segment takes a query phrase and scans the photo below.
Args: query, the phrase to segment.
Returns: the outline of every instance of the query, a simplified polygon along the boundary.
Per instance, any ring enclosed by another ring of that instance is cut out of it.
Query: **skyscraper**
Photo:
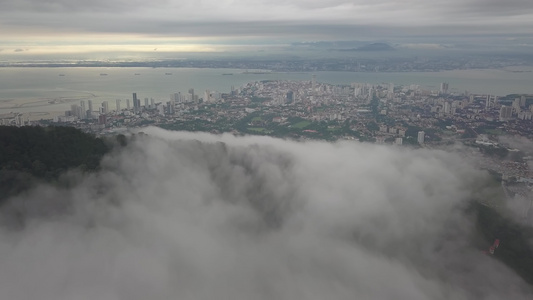
[[[93,112],[93,103],[91,99],[89,100],[88,101],[88,111],[87,116],[88,118],[92,118]]]
[[[450,114],[451,112],[451,106],[450,102],[446,101],[445,103],[444,101],[444,105],[443,110],[445,114]]]
[[[81,118],[81,116],[79,115],[80,109],[81,108],[77,105],[76,104],[72,104],[71,107],[70,115],[75,116],[79,118]]]
[[[194,98],[194,88],[190,88],[188,91],[189,95],[190,93],[193,98]]]
[[[140,99],[137,99],[137,94],[135,93],[133,93],[133,99],[134,113],[136,113],[140,112]]]
[[[108,101],[103,101],[101,105],[102,107],[102,111],[105,115],[106,114],[109,112]]]
[[[510,119],[511,119],[512,113],[513,108],[511,106],[507,106],[503,105],[502,106],[500,109],[499,117],[500,121],[506,121]]]
[[[292,91],[288,91],[286,95],[286,103],[289,104],[293,102],[294,100],[294,92]]]
[[[80,102],[81,112],[82,110],[81,119],[86,119],[87,117],[87,111],[86,107],[85,102],[86,101],[82,100]]]
[[[425,132],[423,131],[419,131],[418,133],[417,140],[420,145],[423,145],[424,144],[425,136]]]
[[[440,93],[443,94],[447,94],[449,86],[449,84],[445,82],[443,82],[442,84],[441,82],[440,89]]]
[[[526,96],[524,95],[523,94],[520,98],[520,99],[519,103],[520,107],[525,107],[526,105]]]

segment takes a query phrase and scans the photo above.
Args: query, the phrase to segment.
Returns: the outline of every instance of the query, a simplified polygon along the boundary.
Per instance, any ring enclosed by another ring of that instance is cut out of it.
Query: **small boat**
[[[106,76],[109,74],[105,73],[100,73],[100,76]]]
[[[140,73],[136,73],[133,75],[140,75]]]
[[[224,73],[221,75],[233,75],[233,73]]]
[[[165,75],[172,75],[172,73],[165,73]]]

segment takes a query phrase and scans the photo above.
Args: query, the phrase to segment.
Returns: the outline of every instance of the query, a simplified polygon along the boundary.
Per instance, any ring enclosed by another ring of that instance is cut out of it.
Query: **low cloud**
[[[474,229],[471,219],[464,215],[462,206],[476,195],[469,186],[485,179],[486,173],[473,169],[457,155],[442,151],[409,150],[358,143],[292,142],[263,137],[216,136],[207,134],[171,132],[149,127],[125,148],[106,157],[101,171],[91,175],[70,174],[68,188],[43,185],[16,199],[5,209],[0,238],[0,298],[15,299],[355,299],[528,299],[524,283],[513,272],[472,246],[470,242]]]

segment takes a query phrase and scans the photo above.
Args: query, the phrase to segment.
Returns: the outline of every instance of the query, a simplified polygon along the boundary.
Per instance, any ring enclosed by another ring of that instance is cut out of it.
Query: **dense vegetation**
[[[97,170],[101,157],[110,149],[102,139],[97,138],[92,135],[84,133],[77,129],[70,127],[16,127],[0,126],[0,201],[28,188],[34,179],[41,179],[47,181],[53,181],[62,173],[71,168],[79,168],[85,171]]]
[[[499,260],[512,269],[527,282],[533,285],[533,248],[530,241],[533,241],[533,229],[519,224],[503,216],[494,209],[479,203],[475,202],[472,208],[475,213],[477,230],[481,235],[485,241],[488,249],[488,245],[492,245],[495,239],[500,239],[500,246],[494,251],[494,258]]]

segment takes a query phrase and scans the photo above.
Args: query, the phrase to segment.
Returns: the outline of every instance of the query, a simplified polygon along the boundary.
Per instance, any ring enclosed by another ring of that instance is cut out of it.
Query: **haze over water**
[[[194,88],[196,94],[202,95],[205,90],[215,90],[221,92],[229,92],[232,86],[237,88],[249,82],[264,80],[310,80],[312,74],[316,74],[317,81],[334,84],[369,83],[373,84],[390,83],[397,85],[419,84],[423,89],[438,90],[440,82],[448,82],[453,93],[462,93],[466,90],[473,93],[497,95],[501,96],[514,93],[533,93],[531,86],[533,79],[533,72],[512,72],[505,70],[460,70],[436,72],[366,73],[349,72],[279,73],[245,74],[245,70],[239,69],[158,68],[94,68],[77,67],[73,68],[0,68],[0,114],[12,112],[34,113],[41,112],[62,112],[70,109],[70,105],[79,101],[92,99],[97,106],[103,101],[110,101],[110,107],[114,109],[116,99],[122,99],[122,106],[126,107],[125,99],[130,99],[133,92],[137,93],[140,98],[153,98],[157,101],[167,101],[170,94],[178,92],[186,93],[189,88]],[[61,100],[54,104],[49,104],[53,100]]]

